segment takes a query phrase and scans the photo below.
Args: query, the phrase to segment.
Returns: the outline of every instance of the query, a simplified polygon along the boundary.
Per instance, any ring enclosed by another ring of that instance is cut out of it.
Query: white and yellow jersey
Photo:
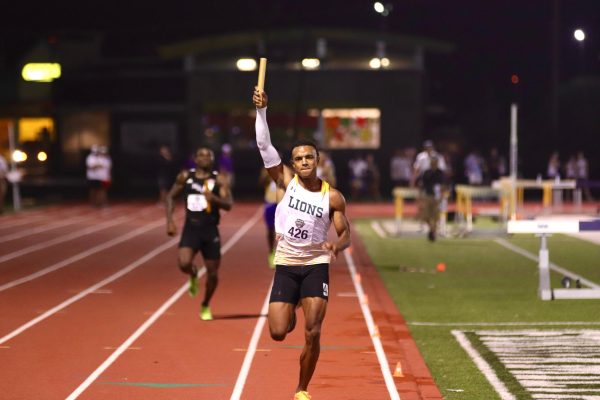
[[[277,265],[309,265],[325,263],[330,263],[331,256],[330,251],[322,248],[322,244],[326,241],[329,228],[331,223],[329,213],[329,184],[323,180],[320,192],[311,192],[301,186],[296,174],[287,187],[283,198],[277,207],[275,215],[275,228],[278,239],[274,261]]]

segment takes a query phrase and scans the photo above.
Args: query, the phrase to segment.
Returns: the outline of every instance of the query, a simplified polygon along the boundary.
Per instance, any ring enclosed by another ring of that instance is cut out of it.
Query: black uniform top
[[[214,205],[207,202],[204,194],[207,189],[218,196],[220,187],[217,181],[217,174],[214,170],[206,179],[200,179],[195,176],[196,169],[190,169],[183,191],[186,210],[186,224],[196,225],[211,225],[215,226],[219,224],[220,214],[218,208]]]
[[[421,177],[421,184],[424,190],[426,195],[436,195],[436,185],[440,186],[445,184],[445,180],[444,173],[439,169],[434,170],[428,170],[424,171]]]

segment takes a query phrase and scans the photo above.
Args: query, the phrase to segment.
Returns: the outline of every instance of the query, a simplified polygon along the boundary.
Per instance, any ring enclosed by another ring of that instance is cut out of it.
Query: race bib
[[[288,240],[292,242],[299,243],[311,243],[313,234],[314,225],[314,221],[310,220],[306,220],[293,216],[289,216],[286,220],[285,229],[285,235]]]
[[[207,207],[207,202],[205,196],[201,194],[190,194],[187,198],[187,207],[190,211],[199,212],[205,210]]]

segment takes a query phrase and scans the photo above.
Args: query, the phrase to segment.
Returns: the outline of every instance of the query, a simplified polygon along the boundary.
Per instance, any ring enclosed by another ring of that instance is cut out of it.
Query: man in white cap
[[[446,167],[445,162],[443,156],[434,150],[433,142],[430,140],[426,140],[423,144],[423,151],[417,154],[415,161],[413,165],[413,175],[411,181],[411,186],[415,186],[416,181],[423,173],[425,171],[431,168],[431,159],[434,157],[438,159],[438,167],[441,171],[445,171]]]
[[[430,140],[426,140],[423,144],[423,151],[417,154],[413,167],[413,172],[411,180],[411,187],[415,187],[416,183],[421,180],[424,172],[431,169],[431,160],[435,158],[437,161],[437,169],[444,173],[446,169],[444,159],[441,154],[437,153],[434,149],[433,142]],[[422,187],[417,201],[417,217],[421,223],[420,230],[424,230],[424,223],[427,218],[426,205],[426,196]]]

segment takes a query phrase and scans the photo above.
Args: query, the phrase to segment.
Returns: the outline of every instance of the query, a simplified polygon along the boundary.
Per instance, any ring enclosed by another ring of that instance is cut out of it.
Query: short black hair
[[[316,143],[312,140],[304,138],[300,139],[298,139],[293,143],[291,148],[290,155],[292,154],[294,148],[302,146],[310,146],[314,148],[316,152],[317,157],[319,157],[319,151]]]

